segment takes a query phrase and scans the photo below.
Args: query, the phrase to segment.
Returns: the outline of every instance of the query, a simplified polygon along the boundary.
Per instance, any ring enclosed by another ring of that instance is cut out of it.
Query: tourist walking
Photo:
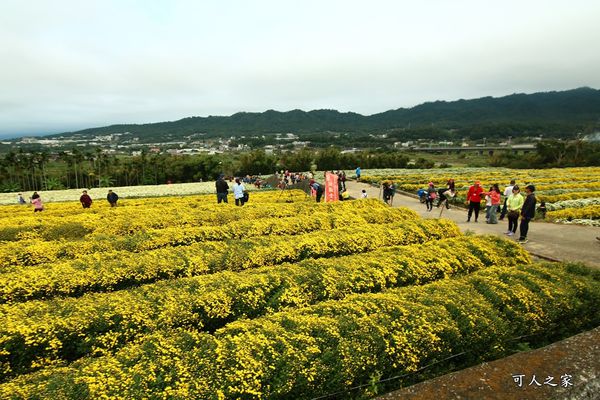
[[[501,213],[500,220],[503,220],[506,215],[507,211],[507,201],[508,197],[512,194],[512,190],[516,183],[515,179],[511,180],[509,185],[505,187],[503,195],[504,195],[504,202]]]
[[[432,211],[433,205],[434,200],[437,198],[437,195],[435,187],[433,183],[434,182],[429,182],[427,192],[426,203],[427,211]]]
[[[239,178],[235,178],[235,183],[233,186],[233,192],[236,206],[243,206],[244,204],[244,194],[245,188],[243,184],[241,183]]]
[[[119,198],[119,197],[116,193],[111,190],[108,190],[107,196],[107,200],[112,208],[117,206],[117,202]]]
[[[216,183],[217,203],[220,204],[221,202],[228,203],[227,197],[228,193],[229,186],[227,182],[224,180],[223,175],[220,175]]]
[[[393,200],[395,196],[397,188],[397,187],[394,182],[391,182],[390,189],[391,192],[390,205],[393,205]]]
[[[361,168],[359,167],[357,167],[355,171],[357,179],[357,181],[360,180],[361,174]]]
[[[505,233],[509,236],[513,236],[517,229],[518,225],[518,221],[520,214],[524,201],[523,197],[518,186],[514,185],[512,188],[512,192],[506,200],[507,213],[508,221],[508,231]]]
[[[480,185],[480,181],[475,181],[473,185],[469,189],[467,195],[468,213],[468,217],[467,222],[470,222],[473,212],[475,215],[475,222],[478,222],[478,218],[480,209],[481,196],[484,191]]]
[[[448,209],[450,208],[449,203],[450,198],[453,198],[455,194],[455,183],[454,179],[449,179],[447,182],[445,190],[444,188],[438,190],[438,198],[437,207],[439,208],[441,204],[445,203],[446,208]]]
[[[37,212],[42,212],[44,209],[42,201],[40,195],[36,192],[34,192],[31,198],[31,203],[34,207],[34,213]]]
[[[391,205],[392,190],[389,182],[385,182],[383,185],[383,199],[386,204]]]
[[[486,216],[486,222],[490,224],[497,224],[498,222],[497,215],[498,211],[501,201],[501,195],[500,190],[498,184],[494,184],[489,192],[485,193],[487,198],[488,195],[490,199],[490,208],[488,213]]]
[[[82,193],[81,197],[80,195],[80,203],[81,203],[83,208],[90,208],[92,204],[92,198],[88,195],[87,190],[85,190]]]
[[[492,188],[491,186],[488,192],[481,193],[484,195],[485,203],[485,207],[486,212],[485,213],[486,219],[486,223],[489,223],[489,216],[491,208],[492,203],[491,201],[491,197],[490,193],[492,192]]]
[[[536,199],[535,194],[535,186],[530,184],[526,186],[526,196],[521,212],[521,219],[519,243],[523,244],[528,242],[527,236],[529,227],[529,222],[534,218],[535,214]]]

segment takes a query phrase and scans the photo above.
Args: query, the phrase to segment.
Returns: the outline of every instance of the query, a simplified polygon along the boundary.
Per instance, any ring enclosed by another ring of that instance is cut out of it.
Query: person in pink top
[[[494,184],[489,192],[483,193],[485,196],[489,196],[491,201],[491,205],[487,217],[488,217],[486,222],[490,224],[497,224],[498,222],[497,215],[498,209],[500,205],[501,197],[500,190],[498,184]]]
[[[37,192],[34,192],[31,198],[31,203],[33,204],[34,208],[34,212],[40,212],[44,210],[43,205],[41,198]]]
[[[470,187],[467,194],[468,212],[468,217],[467,222],[470,222],[473,211],[475,214],[475,221],[477,223],[480,209],[481,197],[483,193],[483,190],[481,186],[479,181],[475,181],[474,185]]]

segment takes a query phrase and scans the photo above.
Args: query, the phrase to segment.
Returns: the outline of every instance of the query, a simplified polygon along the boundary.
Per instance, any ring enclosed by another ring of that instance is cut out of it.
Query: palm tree
[[[35,161],[38,166],[39,166],[40,172],[40,177],[41,187],[47,188],[47,178],[46,171],[45,167],[49,159],[49,155],[46,151],[42,151],[34,154]]]
[[[87,174],[88,179],[86,187],[90,188],[93,187],[93,181],[89,181],[95,177],[95,175],[94,170],[95,172],[95,163],[96,157],[94,153],[89,151],[88,150],[85,154],[85,158],[89,163],[89,167],[91,171],[88,170],[86,176]]]
[[[75,171],[75,182],[76,188],[80,188],[79,181],[79,167],[83,161],[84,157],[80,150],[76,148],[77,149],[74,149],[72,153],[73,153],[72,159],[74,163]]]
[[[18,158],[16,153],[15,153],[11,150],[5,155],[4,160],[9,178],[9,179],[11,183],[15,183],[16,180],[18,180],[17,174],[17,170]]]
[[[65,163],[67,168],[66,171],[66,183],[67,189],[71,187],[70,181],[71,169],[73,166],[73,159],[71,155],[64,151],[60,151],[58,154],[58,160],[59,160]]]
[[[46,179],[45,186],[47,191],[48,190],[61,190],[65,189],[65,187],[62,183],[59,178],[53,177]]]
[[[106,187],[113,186],[115,182],[115,181],[111,176],[107,175],[102,175],[104,176],[99,176],[98,179],[100,187]]]

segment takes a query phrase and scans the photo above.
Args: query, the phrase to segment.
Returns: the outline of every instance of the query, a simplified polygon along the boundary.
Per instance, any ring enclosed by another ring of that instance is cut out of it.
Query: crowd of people
[[[506,218],[508,222],[508,228],[505,234],[509,236],[514,236],[520,226],[518,241],[526,244],[530,221],[535,217],[536,209],[535,186],[530,184],[525,187],[525,195],[521,194],[521,190],[513,179],[502,193],[498,184],[494,184],[486,191],[481,185],[480,181],[476,181],[470,186],[466,195],[467,217],[467,222],[478,222],[480,213],[483,209],[485,213],[486,224],[497,224]],[[450,200],[457,196],[455,179],[449,179],[442,188],[436,188],[434,182],[429,182],[427,188],[418,190],[419,199],[427,206],[427,211],[431,212],[434,206],[450,209]],[[324,186],[310,177],[305,177],[301,174],[294,174],[286,171],[282,175],[284,180],[289,178],[293,182],[304,179],[310,179],[310,186],[316,196],[316,201],[320,203],[324,190]],[[397,188],[394,182],[384,182],[382,185],[383,199],[386,204],[392,205]],[[346,200],[350,198],[346,185],[346,176],[344,171],[331,172],[338,176],[338,184],[339,200]],[[545,205],[543,201],[537,209],[545,217]],[[365,199],[368,193],[363,189],[360,196]],[[356,179],[360,178],[360,166],[356,171]]]
[[[313,175],[312,172],[305,173],[297,172],[291,172],[288,170],[277,172],[275,172],[275,176],[276,176],[279,182],[278,187],[283,189],[289,185],[293,185],[299,183],[308,179],[313,179]]]
[[[498,184],[494,184],[486,191],[481,185],[481,181],[475,181],[469,188],[466,194],[465,204],[468,209],[466,222],[477,222],[484,205],[486,223],[495,224],[507,218],[508,222],[507,236],[515,236],[520,223],[520,228],[518,241],[526,244],[530,221],[535,217],[536,207],[535,186],[531,184],[525,186],[525,197],[515,180],[511,180],[502,193]],[[427,210],[431,212],[435,200],[437,199],[437,207],[444,206],[449,208],[449,199],[455,197],[456,193],[454,180],[450,178],[443,189],[436,189],[433,182],[429,182],[427,189],[420,189],[417,193],[422,202],[426,204]],[[541,202],[537,210],[544,218],[546,210],[545,203]]]
[[[421,189],[416,193],[419,197],[421,202],[425,204],[429,212],[433,210],[433,206],[437,198],[437,203],[436,207],[444,206],[448,209],[450,208],[449,201],[452,198],[456,195],[455,184],[454,179],[449,179],[446,184],[445,188],[436,189],[436,188],[433,182],[429,182],[427,189]]]

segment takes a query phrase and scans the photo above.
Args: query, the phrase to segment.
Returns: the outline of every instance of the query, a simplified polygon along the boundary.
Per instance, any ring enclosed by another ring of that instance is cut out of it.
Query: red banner
[[[325,178],[325,202],[334,202],[339,201],[338,179],[337,175],[326,171]]]

